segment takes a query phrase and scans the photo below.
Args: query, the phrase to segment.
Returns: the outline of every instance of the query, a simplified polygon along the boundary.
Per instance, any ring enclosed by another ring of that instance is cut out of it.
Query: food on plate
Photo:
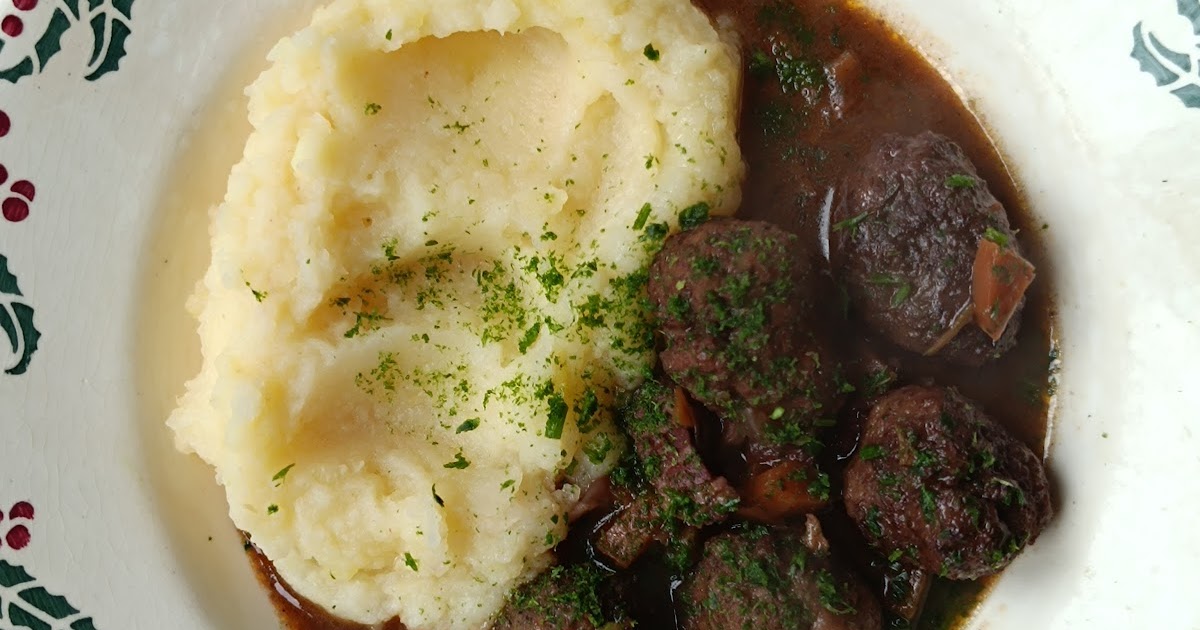
[[[804,528],[770,529],[760,526],[752,526],[718,535],[707,542],[692,575],[681,586],[683,618],[682,627],[686,630],[721,630],[737,628],[752,628],[764,630],[792,630],[798,628],[853,630],[879,630],[882,626],[880,609],[875,597],[861,579],[839,563],[822,531],[818,518],[809,515]]]
[[[865,536],[882,554],[906,566],[954,579],[975,579],[999,572],[1040,535],[1053,513],[1046,475],[1040,459],[957,391],[939,387],[911,386],[893,391],[876,402],[867,418],[858,451],[845,472],[844,500],[847,512]]]
[[[845,184],[844,193],[832,213],[831,260],[855,307],[872,327],[903,348],[927,355],[938,355],[957,363],[976,366],[1002,355],[1015,345],[1025,292],[1033,278],[1033,266],[1020,256],[1020,247],[1005,211],[959,146],[944,136],[927,131],[916,136],[886,135],[880,138]]]
[[[622,426],[630,438],[635,464],[624,467],[613,484],[616,502],[624,505],[601,529],[595,542],[596,550],[619,568],[629,568],[655,541],[670,546],[694,538],[699,528],[725,521],[739,503],[738,494],[723,477],[714,477],[695,449],[691,431],[696,424],[690,403],[680,389],[667,387],[649,379],[633,393],[622,414]]]
[[[877,18],[850,3],[803,0],[508,1],[334,0],[305,29],[276,46],[271,66],[249,90],[253,133],[213,221],[213,263],[194,299],[206,361],[171,420],[181,446],[213,464],[229,498],[231,513],[290,630],[461,628],[867,629],[953,625],[996,574],[1039,537],[1053,513],[1043,460],[1057,366],[1050,294],[1034,224],[989,137],[944,79]]]
[[[664,371],[699,401],[727,420],[725,427],[732,440],[749,443],[752,448],[803,446],[813,434],[813,426],[829,415],[838,394],[834,379],[834,363],[826,341],[814,327],[814,304],[821,299],[817,277],[820,271],[803,263],[800,238],[768,223],[724,220],[712,221],[668,240],[650,270],[649,293],[665,342],[661,355]]]
[[[612,422],[617,392],[637,385],[653,360],[653,337],[643,300],[647,264],[686,208],[701,205],[717,217],[737,208],[743,169],[736,137],[739,54],[692,4],[680,0],[512,2],[336,0],[318,11],[309,26],[274,46],[269,67],[248,90],[252,134],[211,219],[212,262],[190,306],[198,316],[204,363],[169,421],[181,449],[195,452],[212,465],[227,494],[231,516],[294,593],[345,620],[373,625],[395,618],[413,628],[477,628],[499,610],[511,590],[548,567],[581,488],[613,467],[626,442]]]
[[[611,603],[613,596],[606,591],[607,574],[595,566],[576,565],[571,567],[553,567],[520,588],[511,595],[507,604],[494,621],[491,630],[618,630],[630,627],[622,611]]]

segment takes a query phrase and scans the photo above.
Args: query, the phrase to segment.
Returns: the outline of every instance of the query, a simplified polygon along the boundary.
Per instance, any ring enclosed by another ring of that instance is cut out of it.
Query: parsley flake
[[[470,462],[463,457],[461,450],[455,455],[454,461],[444,464],[444,468],[462,470],[467,468],[470,466]]]
[[[290,471],[296,464],[292,463],[282,469],[275,474],[272,479],[276,487],[280,486]]]

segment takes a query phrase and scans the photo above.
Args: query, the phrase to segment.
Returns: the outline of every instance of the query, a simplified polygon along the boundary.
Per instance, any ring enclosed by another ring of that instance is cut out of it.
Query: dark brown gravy
[[[771,221],[815,243],[820,239],[820,215],[829,193],[883,132],[914,134],[930,129],[952,138],[965,150],[1020,232],[1026,255],[1044,272],[1029,292],[1018,346],[1001,359],[977,370],[964,370],[912,355],[873,341],[855,323],[844,324],[840,337],[857,340],[865,339],[874,352],[900,366],[904,382],[927,380],[955,387],[977,402],[1037,453],[1045,453],[1048,411],[1055,391],[1052,289],[1039,236],[1043,228],[1026,208],[1019,189],[989,136],[951,87],[922,56],[873,15],[838,0],[694,0],[711,15],[730,15],[743,44],[746,68],[740,141],[749,169],[741,218]],[[808,88],[784,94],[779,81],[755,75],[755,53],[769,53],[782,37],[797,55],[825,67],[850,50],[859,64],[858,78],[843,87],[855,103],[840,116],[828,107],[829,95]],[[247,554],[286,626],[294,630],[357,630],[368,627],[340,620],[290,591],[269,561],[248,541]],[[671,599],[674,578],[653,562],[635,564],[636,601],[630,602],[631,611],[647,628],[675,628]],[[936,583],[919,628],[939,629],[956,627],[987,589],[987,580],[975,583]],[[587,538],[595,518],[579,522],[557,552],[564,562],[590,561]],[[395,620],[374,628],[400,630],[404,625]]]

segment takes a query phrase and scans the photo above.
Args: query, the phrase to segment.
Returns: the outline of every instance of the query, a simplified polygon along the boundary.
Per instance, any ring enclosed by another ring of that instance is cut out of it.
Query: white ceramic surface
[[[29,213],[21,222],[0,218],[0,251],[22,294],[15,295],[0,272],[0,302],[10,322],[31,309],[40,338],[21,375],[2,372],[25,361],[0,333],[0,536],[0,629],[21,628],[31,586],[64,598],[48,628],[259,629],[278,626],[262,592],[255,585],[208,468],[174,452],[163,421],[198,359],[194,328],[182,305],[206,261],[206,209],[218,199],[247,132],[241,90],[261,69],[270,44],[306,21],[317,0],[95,0],[0,0],[0,128],[0,164],[5,165],[0,201],[20,197]],[[875,0],[868,2],[925,51],[956,85],[994,135],[1037,215],[1046,221],[1059,302],[1063,365],[1050,461],[1062,509],[1048,533],[1005,574],[974,623],[979,628],[1127,628],[1200,629],[1200,501],[1200,427],[1194,419],[1200,400],[1194,357],[1200,356],[1200,207],[1200,95],[1200,32],[1200,7],[1195,0]],[[66,27],[56,54],[43,34]],[[12,72],[29,55],[29,74],[12,83]],[[92,58],[95,23],[100,23],[101,54]]]

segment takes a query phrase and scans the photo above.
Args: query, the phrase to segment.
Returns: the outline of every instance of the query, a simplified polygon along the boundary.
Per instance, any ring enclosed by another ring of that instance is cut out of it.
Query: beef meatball
[[[926,132],[914,137],[885,135],[864,158],[860,168],[847,179],[831,217],[830,256],[836,277],[843,283],[861,319],[896,344],[913,352],[941,356],[955,363],[977,366],[1006,352],[1015,344],[1024,294],[1034,270],[1022,257],[1005,211],[959,146],[942,135]],[[999,251],[980,251],[993,245],[1005,255],[998,259]],[[990,300],[989,304],[975,304],[980,299]]]
[[[606,576],[592,565],[577,565],[568,567],[560,566],[553,567],[513,593],[508,602],[494,620],[490,630],[592,630],[628,627],[622,621],[624,614],[608,606],[603,592]]]
[[[878,602],[862,581],[835,562],[815,516],[809,515],[806,531],[753,527],[721,534],[708,541],[693,574],[680,587],[682,626],[685,630],[728,630],[741,629],[764,630],[877,630],[883,626]]]
[[[651,268],[648,292],[667,344],[660,357],[665,371],[698,400],[742,434],[733,438],[779,444],[802,444],[810,440],[814,424],[832,416],[838,395],[833,376],[834,360],[811,326],[818,276],[803,260],[797,237],[767,223],[718,219],[668,239]]]
[[[1039,458],[955,390],[940,387],[908,386],[881,397],[871,410],[864,429],[862,444],[845,471],[844,496],[846,511],[869,541],[888,559],[953,579],[974,579],[1001,571],[1025,546],[1033,543],[1051,518],[1052,508],[1046,475]]]

